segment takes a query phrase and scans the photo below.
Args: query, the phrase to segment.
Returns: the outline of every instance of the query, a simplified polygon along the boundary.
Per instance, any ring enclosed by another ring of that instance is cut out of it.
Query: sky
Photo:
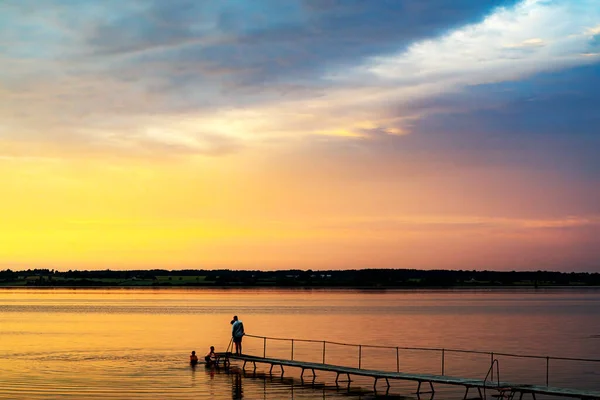
[[[1,0],[0,11],[0,268],[111,269],[165,268],[300,269],[388,268],[600,271],[600,0],[374,0],[104,0]]]

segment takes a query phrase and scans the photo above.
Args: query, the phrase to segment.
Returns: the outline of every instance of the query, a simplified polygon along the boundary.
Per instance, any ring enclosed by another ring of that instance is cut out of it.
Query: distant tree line
[[[284,270],[270,271],[221,269],[217,270],[198,270],[194,269],[176,270],[155,269],[145,270],[78,270],[60,271],[48,269],[30,269],[18,271],[0,269],[0,285],[57,286],[141,286],[145,285],[160,286],[268,286],[291,287],[297,286],[314,287],[444,287],[467,286],[600,286],[600,273],[572,273],[549,271],[501,271],[445,270],[386,269],[339,270]]]

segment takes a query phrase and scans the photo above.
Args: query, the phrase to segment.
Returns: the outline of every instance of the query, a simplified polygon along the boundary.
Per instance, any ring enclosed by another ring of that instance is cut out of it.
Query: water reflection
[[[322,384],[308,384],[293,378],[254,371],[247,371],[237,368],[232,368],[225,373],[236,376],[232,380],[235,386],[240,381],[240,388],[236,387],[235,395],[241,394],[243,396],[241,385],[242,380],[245,379],[256,384],[261,384],[263,388],[263,399],[276,398],[280,398],[299,399],[315,399],[319,398],[326,399],[331,397],[332,393],[326,393],[333,389]],[[232,399],[243,398],[234,396]]]
[[[237,371],[230,374],[233,376],[232,383],[232,400],[241,399],[243,398],[243,394],[242,375],[239,371]]]
[[[397,400],[434,400],[434,393],[422,395],[409,396],[391,393],[389,388],[379,388],[374,391],[362,385],[351,385],[349,381],[347,385],[336,385],[331,382],[326,383],[318,381],[312,375],[306,379],[285,376],[252,370],[244,370],[235,366],[225,369],[207,369],[207,374],[214,378],[216,374],[222,377],[227,377],[231,385],[231,400],[244,399],[244,385],[249,387],[251,397],[255,399],[260,387],[263,399],[279,399],[283,398],[296,400],[311,399],[320,399],[346,398],[368,400],[380,400],[384,399]]]

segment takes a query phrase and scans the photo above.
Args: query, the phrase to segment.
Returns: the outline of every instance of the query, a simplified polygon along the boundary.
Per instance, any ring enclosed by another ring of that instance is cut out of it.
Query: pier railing
[[[295,345],[299,343],[310,343],[319,345],[321,353],[320,361],[324,364],[327,364],[327,348],[333,346],[343,346],[356,349],[356,356],[355,367],[363,369],[363,351],[367,349],[382,349],[389,350],[395,354],[396,368],[396,372],[400,372],[400,350],[406,350],[424,352],[438,354],[439,360],[439,370],[442,376],[446,375],[446,356],[452,354],[464,354],[481,355],[489,357],[490,366],[492,366],[498,357],[502,357],[524,359],[537,359],[545,362],[545,383],[548,387],[550,383],[550,369],[553,361],[596,363],[600,364],[600,359],[558,357],[531,355],[517,354],[471,350],[439,348],[419,347],[391,346],[364,344],[355,344],[321,340],[302,339],[292,338],[284,338],[261,336],[247,334],[246,337],[258,339],[262,341],[262,357],[266,358],[269,342],[285,342],[289,343],[290,358],[293,362],[295,355]],[[488,376],[493,380],[500,381],[499,376],[494,377],[494,369],[491,368],[488,375],[485,379],[487,380]],[[498,368],[496,374],[499,375]],[[259,353],[254,355],[261,356]]]

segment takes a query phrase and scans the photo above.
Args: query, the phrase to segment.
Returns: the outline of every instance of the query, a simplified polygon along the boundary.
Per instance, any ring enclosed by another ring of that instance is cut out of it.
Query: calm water
[[[384,398],[372,393],[372,379],[355,379],[348,388],[335,389],[334,376],[319,372],[313,385],[302,384],[297,370],[286,369],[285,377],[270,377],[266,368],[258,368],[256,375],[233,368],[229,371],[214,371],[201,366],[191,369],[187,362],[190,351],[195,350],[202,356],[212,344],[221,352],[229,345],[231,316],[235,313],[243,320],[247,334],[394,346],[476,350],[561,357],[600,358],[600,290],[410,291],[243,290],[115,289],[61,289],[51,290],[0,289],[0,399],[82,398],[91,399],[186,399],[190,398],[243,399]],[[550,385],[600,390],[600,363],[550,361]],[[546,361],[500,356],[501,379],[543,384],[545,380]],[[490,364],[489,356],[445,352],[444,366],[446,375],[467,376],[483,379]],[[407,372],[441,373],[441,352],[398,350],[400,369]],[[361,361],[363,368],[397,369],[396,350],[364,348]],[[354,366],[359,362],[357,348],[327,344],[325,362]],[[322,362],[322,343],[294,342],[294,358]],[[266,356],[290,358],[292,349],[289,342],[267,341]],[[389,398],[415,397],[416,383],[393,382]],[[260,355],[265,351],[263,339],[246,337],[243,352]],[[438,386],[435,399],[461,399],[464,389]]]

